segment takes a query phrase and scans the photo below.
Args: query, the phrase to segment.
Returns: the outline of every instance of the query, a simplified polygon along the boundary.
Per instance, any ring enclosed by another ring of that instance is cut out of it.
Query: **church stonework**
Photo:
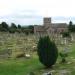
[[[51,22],[51,18],[49,17],[45,17],[43,20],[43,25],[38,25],[36,26],[35,24],[34,29],[34,34],[37,36],[44,36],[54,34],[60,34],[62,32],[67,32],[68,30],[68,25],[65,23],[53,23]]]

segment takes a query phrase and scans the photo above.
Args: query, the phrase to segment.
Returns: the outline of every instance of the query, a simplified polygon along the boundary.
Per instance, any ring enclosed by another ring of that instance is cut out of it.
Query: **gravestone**
[[[50,72],[46,73],[41,74],[43,75],[52,75],[52,73]]]
[[[9,58],[11,55],[12,54],[12,50],[10,49],[7,49],[0,51],[0,58]]]
[[[26,58],[30,58],[32,56],[29,54],[25,54],[25,56]]]
[[[70,75],[71,72],[66,70],[60,70],[59,73],[59,75]]]
[[[69,52],[69,48],[67,47],[65,47],[63,51],[64,53],[68,53]]]
[[[67,39],[65,37],[64,39],[64,43],[66,46],[67,42]]]

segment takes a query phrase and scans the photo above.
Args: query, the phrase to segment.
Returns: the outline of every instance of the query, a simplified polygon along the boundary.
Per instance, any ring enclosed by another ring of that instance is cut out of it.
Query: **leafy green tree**
[[[30,28],[30,33],[32,33],[33,35],[34,31],[34,26],[33,25],[29,25],[28,28],[29,30]]]
[[[17,28],[16,24],[12,23],[11,24],[11,28],[17,29]]]
[[[50,40],[49,36],[44,36],[46,37],[40,37],[39,42],[38,40],[37,50],[38,48],[37,52],[39,57],[40,62],[46,66],[46,67],[50,67],[55,64],[56,61],[58,56],[58,50],[55,44],[55,43]]]
[[[2,22],[0,25],[0,31],[8,31],[9,29],[9,27],[7,23],[6,22]]]
[[[16,24],[12,23],[11,24],[9,31],[11,33],[15,33],[17,31],[17,27]]]

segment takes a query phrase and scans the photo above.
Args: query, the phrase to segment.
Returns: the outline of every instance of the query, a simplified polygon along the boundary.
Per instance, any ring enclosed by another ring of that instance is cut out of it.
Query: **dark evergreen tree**
[[[63,38],[67,37],[71,37],[70,33],[68,32],[63,32],[62,35]]]
[[[21,29],[21,25],[17,25],[19,26],[16,28]]]
[[[39,58],[40,62],[46,66],[46,67],[50,67],[55,64],[56,61],[58,56],[58,50],[55,44],[55,43],[50,40],[49,36],[44,36],[46,37],[40,37],[37,47],[38,50],[37,51]]]
[[[68,28],[69,32],[75,32],[75,26],[72,22],[71,20],[69,23],[69,24]]]
[[[23,32],[22,31],[22,29],[21,25],[18,25],[17,28],[16,32],[17,31],[19,33]]]

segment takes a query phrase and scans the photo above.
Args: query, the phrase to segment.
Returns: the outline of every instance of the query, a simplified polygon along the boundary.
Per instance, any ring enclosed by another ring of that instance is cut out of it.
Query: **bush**
[[[68,58],[68,54],[64,52],[60,52],[59,54],[62,60],[61,63],[63,63],[67,62],[66,59],[67,56]]]
[[[55,64],[56,61],[58,56],[58,50],[54,42],[50,41],[49,36],[44,36],[46,37],[41,37],[39,40],[37,47],[37,51],[39,58],[40,62],[46,66],[46,67],[50,67]]]
[[[63,38],[67,37],[71,37],[69,32],[63,32],[62,34]]]

